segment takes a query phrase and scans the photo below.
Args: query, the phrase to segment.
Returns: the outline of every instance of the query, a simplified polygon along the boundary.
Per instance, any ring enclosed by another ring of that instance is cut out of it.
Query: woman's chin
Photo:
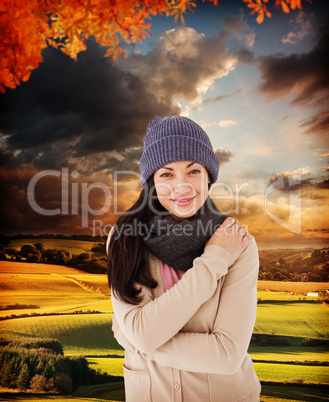
[[[181,221],[185,219],[187,219],[193,216],[196,213],[193,211],[188,211],[190,212],[182,213],[172,212],[171,215],[174,219]]]

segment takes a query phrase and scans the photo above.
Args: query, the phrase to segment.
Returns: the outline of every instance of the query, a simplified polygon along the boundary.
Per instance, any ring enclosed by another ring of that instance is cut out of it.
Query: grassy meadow
[[[254,330],[255,333],[269,333],[270,330],[275,335],[289,336],[293,333],[295,337],[303,337],[325,339],[329,339],[329,330],[328,323],[329,309],[320,304],[312,302],[283,302],[278,301],[276,302],[271,302],[258,304],[256,324]]]
[[[87,357],[90,366],[96,370],[118,376],[123,376],[123,361],[124,351],[114,338],[111,329],[113,308],[111,302],[106,275],[89,274],[72,268],[54,265],[0,261],[0,318],[8,317],[0,321],[0,336],[11,337],[37,337],[57,338],[63,347],[65,355],[72,356],[83,355]],[[254,334],[269,334],[273,340],[285,340],[286,344],[282,346],[251,344],[249,350],[259,379],[264,382],[261,401],[299,401],[326,400],[322,397],[329,391],[308,387],[286,386],[285,383],[322,384],[329,385],[329,331],[328,327],[329,309],[324,305],[316,302],[316,297],[306,296],[306,293],[328,288],[328,283],[286,282],[258,281],[258,310]],[[81,401],[83,397],[92,400],[123,400],[122,383],[91,387],[81,387],[73,398],[64,399]],[[85,252],[94,243],[54,239],[40,241],[48,248],[71,248],[71,252]],[[313,338],[323,341],[314,346],[303,346],[303,338]],[[27,239],[15,240],[15,247],[20,248],[19,241],[26,245]],[[0,391],[0,400],[20,399],[19,395],[12,394],[11,399],[3,399]],[[28,400],[47,400],[51,397],[44,398]],[[290,394],[291,389],[295,389],[295,394]]]

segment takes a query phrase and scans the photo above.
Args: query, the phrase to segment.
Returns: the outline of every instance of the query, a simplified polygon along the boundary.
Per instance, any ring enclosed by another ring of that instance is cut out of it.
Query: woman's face
[[[207,169],[199,163],[191,161],[177,161],[165,165],[154,172],[154,183],[158,199],[162,206],[176,219],[181,221],[194,215],[203,205],[208,195],[208,185],[210,181]]]

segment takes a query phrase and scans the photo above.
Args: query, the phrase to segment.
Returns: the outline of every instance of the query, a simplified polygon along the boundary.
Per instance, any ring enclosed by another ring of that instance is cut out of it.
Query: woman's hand
[[[205,244],[205,248],[208,245],[217,245],[222,247],[231,253],[235,260],[237,259],[248,244],[251,238],[250,233],[246,229],[236,222],[234,218],[228,217]]]

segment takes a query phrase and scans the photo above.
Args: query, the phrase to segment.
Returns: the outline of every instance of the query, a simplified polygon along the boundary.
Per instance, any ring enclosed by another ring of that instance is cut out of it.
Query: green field
[[[111,314],[77,314],[73,315],[69,315],[47,316],[20,318],[9,320],[1,321],[0,324],[1,333],[6,336],[13,337],[37,337],[54,338],[58,339],[63,346],[65,355],[99,355],[116,354],[123,355],[123,351],[114,338],[111,329]]]
[[[260,381],[291,382],[295,380],[301,379],[306,383],[314,383],[329,384],[329,366],[312,366],[292,364],[286,364],[258,363],[254,363],[254,366]]]
[[[314,347],[308,346],[309,347],[302,346],[302,342],[303,338],[293,337],[287,337],[288,343],[289,341],[289,346],[269,346],[265,347],[252,344],[249,347],[249,353],[253,360],[269,361],[294,362],[302,362],[306,361],[311,362],[316,362],[320,361],[325,362],[329,362],[329,353],[328,346],[326,345]]]
[[[85,400],[89,400],[94,397],[100,395],[104,398],[111,400],[120,401],[124,401],[124,389],[123,382],[115,382],[117,383],[102,384],[94,386],[90,386],[80,387],[75,393],[76,397],[77,396],[88,398]]]
[[[111,373],[111,375],[124,377],[123,376],[123,359],[124,355],[120,358],[108,357],[91,357],[87,358],[90,367],[91,367],[97,371],[97,370],[101,370],[102,373]]]
[[[328,401],[328,388],[301,387],[300,386],[263,384],[261,393],[260,402],[293,402],[297,401],[306,402],[319,402]]]
[[[269,331],[273,331],[275,335],[292,335],[298,337],[307,337],[325,339],[329,339],[329,329],[328,325],[329,319],[329,309],[323,305],[312,302],[308,303],[282,302],[277,301],[273,303],[264,303],[258,304],[256,325],[255,325],[254,333],[269,333]]]

